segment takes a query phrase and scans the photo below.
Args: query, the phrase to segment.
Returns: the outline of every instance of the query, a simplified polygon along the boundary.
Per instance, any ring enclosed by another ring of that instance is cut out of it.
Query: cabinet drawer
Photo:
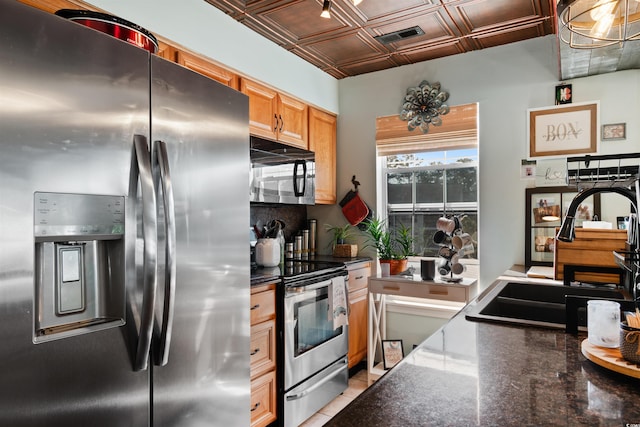
[[[275,320],[270,320],[251,327],[250,370],[252,379],[275,368],[276,364],[275,337]]]
[[[367,263],[366,266],[349,270],[348,291],[352,292],[360,289],[367,288],[368,278],[371,274],[371,270],[369,262]]]
[[[265,426],[277,419],[276,412],[276,379],[275,372],[270,372],[251,381],[251,427],[258,427]]]
[[[275,319],[275,290],[269,290],[267,291],[255,293],[251,295],[250,315],[251,325],[253,325],[268,320]]]
[[[467,287],[454,284],[442,283],[428,284],[424,282],[415,282],[407,280],[385,280],[371,279],[369,285],[369,291],[372,293],[378,293],[390,295],[395,295],[459,302],[468,302],[469,295]]]

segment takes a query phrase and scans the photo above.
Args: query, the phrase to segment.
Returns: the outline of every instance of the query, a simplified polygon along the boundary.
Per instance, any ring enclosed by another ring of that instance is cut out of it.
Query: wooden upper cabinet
[[[315,198],[315,204],[335,204],[337,199],[336,196],[336,144],[337,118],[336,116],[311,107],[309,110],[309,150],[315,152],[316,187]]]
[[[182,51],[177,51],[176,58],[177,63],[198,73],[208,77],[225,85],[237,90],[239,89],[239,79],[238,75],[225,68],[212,63],[196,55]]]
[[[240,84],[240,91],[249,97],[250,134],[281,142],[304,149],[308,149],[308,106],[299,100],[279,93],[275,90],[250,80],[242,78]]]
[[[158,50],[157,55],[169,61],[173,62],[177,62],[176,58],[178,50],[172,45],[162,41],[158,41],[159,46]]]
[[[278,100],[278,95],[276,91],[252,81],[242,78],[240,84],[240,91],[249,97],[249,107],[250,133],[259,136],[274,140],[277,140],[278,135],[277,131],[279,123],[277,118]]]
[[[278,132],[278,140],[304,149],[308,149],[308,106],[302,102],[279,93],[278,98],[278,117],[279,121]]]

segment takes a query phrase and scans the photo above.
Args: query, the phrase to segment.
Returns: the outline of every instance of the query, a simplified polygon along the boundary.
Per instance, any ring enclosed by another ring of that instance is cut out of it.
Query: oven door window
[[[294,316],[294,358],[342,334],[343,330],[342,325],[334,330],[332,318],[329,314],[329,302],[326,288],[323,288],[313,296],[295,303],[293,312]]]

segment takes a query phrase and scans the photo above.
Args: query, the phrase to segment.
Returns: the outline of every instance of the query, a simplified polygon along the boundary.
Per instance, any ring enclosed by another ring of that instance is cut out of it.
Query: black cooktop
[[[282,266],[269,268],[267,267],[259,267],[252,272],[252,279],[260,277],[264,277],[268,276],[281,278],[285,284],[304,279],[337,275],[346,275],[347,271],[344,263],[339,262],[304,260],[286,260]]]

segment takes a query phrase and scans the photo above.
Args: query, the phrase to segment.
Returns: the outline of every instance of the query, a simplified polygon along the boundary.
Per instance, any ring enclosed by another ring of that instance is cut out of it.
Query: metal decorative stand
[[[473,244],[469,235],[463,232],[460,217],[455,216],[444,216],[439,218],[436,225],[437,230],[433,237],[434,243],[440,245],[438,255],[443,260],[437,268],[442,280],[451,283],[457,283],[461,281],[463,277],[457,277],[453,274],[460,274],[464,271],[464,267],[459,261],[460,258],[474,251]]]

